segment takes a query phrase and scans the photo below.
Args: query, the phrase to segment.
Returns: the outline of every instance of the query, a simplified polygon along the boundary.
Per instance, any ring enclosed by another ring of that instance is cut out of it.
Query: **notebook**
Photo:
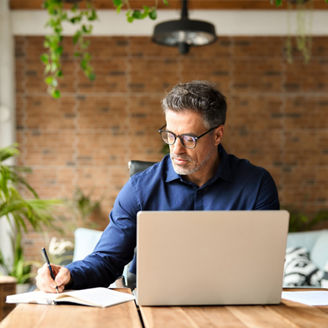
[[[75,304],[99,307],[106,307],[125,302],[135,299],[133,295],[101,287],[97,287],[95,288],[91,288],[79,290],[66,291],[62,293],[48,293],[41,291],[35,291],[11,295],[6,296],[6,303],[26,303],[49,304]]]
[[[140,211],[137,215],[137,283],[136,296],[138,305],[180,305],[275,304],[280,303],[281,299],[284,261],[289,220],[289,213],[283,209],[278,211]]]

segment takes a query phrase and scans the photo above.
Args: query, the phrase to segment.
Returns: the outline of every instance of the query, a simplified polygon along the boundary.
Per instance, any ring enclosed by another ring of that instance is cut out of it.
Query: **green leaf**
[[[61,54],[62,56],[63,48],[64,47],[60,46],[56,47],[58,48],[53,49],[55,54],[60,56]]]
[[[80,22],[82,18],[80,17],[82,16],[75,16],[69,19],[69,21],[73,24]]]
[[[119,13],[121,12],[122,5],[120,5],[116,7],[116,12]]]
[[[61,97],[61,94],[59,90],[57,89],[53,90],[52,90],[51,94],[53,98],[57,99]]]
[[[82,27],[82,31],[86,34],[90,34],[92,31],[92,27],[93,29],[92,25],[88,25],[88,26],[83,24]]]
[[[84,60],[89,61],[90,61],[91,57],[92,56],[88,53],[84,53],[83,56]]]
[[[80,64],[80,68],[81,66],[82,70],[85,70],[87,66],[87,60],[85,59],[81,59]]]
[[[156,8],[153,8],[149,13],[148,15],[150,19],[155,20],[157,19],[157,12]]]
[[[52,85],[54,78],[53,76],[49,76],[45,78],[45,80],[46,84],[51,85]]]
[[[90,79],[91,81],[95,80],[95,74],[92,72],[88,74],[89,81]]]
[[[163,0],[163,4],[166,5],[168,5],[168,0]]]
[[[73,36],[73,43],[76,44],[77,44],[82,35],[81,31],[78,30],[78,32],[77,30]]]
[[[140,10],[136,9],[135,11],[134,9],[132,15],[134,19],[142,19],[142,14]]]
[[[85,50],[89,47],[90,41],[82,39],[81,38],[80,47],[81,49]]]
[[[91,12],[91,14],[89,14],[88,19],[89,21],[93,21],[97,19],[97,17],[98,19],[97,14],[95,9],[92,9]]]
[[[9,158],[13,157],[19,154],[18,145],[17,143],[14,144],[6,147],[0,148],[0,162],[4,161]],[[0,167],[5,169],[7,167],[2,166],[2,163]]]
[[[40,57],[41,61],[45,64],[48,64],[49,60],[49,55],[47,54],[42,54]]]
[[[112,0],[113,4],[115,7],[122,6],[123,4],[122,0]]]

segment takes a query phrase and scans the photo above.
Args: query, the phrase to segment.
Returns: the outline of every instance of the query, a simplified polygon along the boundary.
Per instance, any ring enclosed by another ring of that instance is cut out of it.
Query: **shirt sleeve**
[[[110,222],[103,233],[93,252],[84,259],[79,261],[76,261],[66,266],[70,271],[72,279],[68,287],[73,289],[77,289],[95,287],[107,287],[119,277],[122,273],[125,265],[132,260],[136,243],[136,214],[140,207],[137,200],[135,189],[130,179],[128,183],[121,190],[117,197],[110,215]]]
[[[269,172],[263,169],[264,173],[262,177],[256,200],[255,209],[256,210],[279,210],[280,208],[279,199],[277,189],[274,181]]]

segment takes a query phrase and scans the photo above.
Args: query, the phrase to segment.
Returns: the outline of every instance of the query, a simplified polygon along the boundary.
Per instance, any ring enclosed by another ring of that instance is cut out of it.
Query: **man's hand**
[[[55,280],[52,279],[47,264],[44,264],[38,271],[38,273],[36,277],[36,284],[38,288],[39,289],[45,292],[57,293],[56,292],[56,286],[58,286],[58,291],[61,292],[64,290],[65,286],[66,285],[70,282],[71,278],[70,271],[66,268],[61,266],[55,265],[51,265],[55,278]]]

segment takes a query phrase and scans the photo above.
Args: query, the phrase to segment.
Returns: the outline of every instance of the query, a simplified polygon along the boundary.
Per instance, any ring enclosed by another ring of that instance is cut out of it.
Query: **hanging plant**
[[[45,26],[51,28],[52,32],[45,37],[44,47],[49,51],[41,55],[41,59],[45,66],[45,81],[48,87],[48,92],[55,98],[60,98],[60,91],[58,87],[58,79],[63,75],[62,71],[61,58],[63,52],[63,48],[62,44],[63,38],[62,34],[63,30],[63,23],[66,22],[77,25],[77,28],[73,36],[73,42],[75,45],[75,51],[74,55],[80,59],[80,64],[81,68],[87,77],[91,80],[95,78],[93,70],[90,64],[91,57],[87,50],[89,45],[89,41],[85,40],[85,36],[90,35],[92,31],[92,26],[91,22],[97,19],[97,15],[95,10],[92,5],[91,1],[87,0],[85,9],[79,9],[79,5],[78,2],[74,2],[70,10],[64,10],[64,2],[61,0],[45,0],[43,4],[44,8],[48,10],[49,18]]]
[[[49,18],[45,26],[51,28],[51,33],[45,36],[44,46],[48,52],[41,54],[41,60],[45,66],[45,82],[48,87],[48,92],[55,98],[60,98],[61,94],[59,88],[58,79],[63,76],[61,58],[63,51],[63,24],[66,23],[76,25],[76,30],[73,36],[73,42],[75,46],[74,56],[80,59],[80,66],[87,77],[91,80],[95,80],[95,75],[92,67],[90,63],[91,59],[91,55],[87,52],[90,42],[84,38],[91,34],[93,27],[92,23],[97,19],[97,14],[91,0],[44,0],[43,6],[48,12]],[[158,0],[154,0],[154,6],[143,6],[142,9],[132,9],[129,0],[112,0],[114,6],[119,14],[122,9],[127,9],[126,17],[127,21],[131,23],[136,19],[144,19],[148,17],[154,21],[157,17],[157,12]],[[71,8],[67,11],[64,7],[65,2],[71,4]],[[82,1],[86,5],[81,9],[79,5]],[[169,4],[167,0],[161,0],[165,5]]]
[[[297,9],[296,20],[296,36],[295,40],[296,44],[296,48],[303,56],[305,64],[309,62],[311,55],[312,42],[310,34],[311,30],[312,22],[312,15],[308,15],[308,11],[313,8],[313,0],[286,0],[288,9],[290,10]],[[293,46],[291,34],[290,29],[291,24],[288,18],[288,37],[286,43],[286,52],[287,60],[290,64],[293,58],[292,57]],[[283,1],[281,0],[270,0],[270,2],[275,4],[277,7],[282,5]],[[323,0],[327,3],[328,3],[328,0]],[[290,18],[290,16],[287,17]]]
[[[133,9],[130,4],[130,0],[112,0],[115,7],[119,14],[122,8],[127,9],[126,15],[127,21],[131,23],[136,19],[138,20],[147,18],[147,17],[153,20],[157,19],[157,14],[158,0],[154,0],[154,6],[149,7],[151,6],[145,5],[141,8],[143,9]],[[168,5],[168,0],[162,0],[162,1],[164,5]]]

